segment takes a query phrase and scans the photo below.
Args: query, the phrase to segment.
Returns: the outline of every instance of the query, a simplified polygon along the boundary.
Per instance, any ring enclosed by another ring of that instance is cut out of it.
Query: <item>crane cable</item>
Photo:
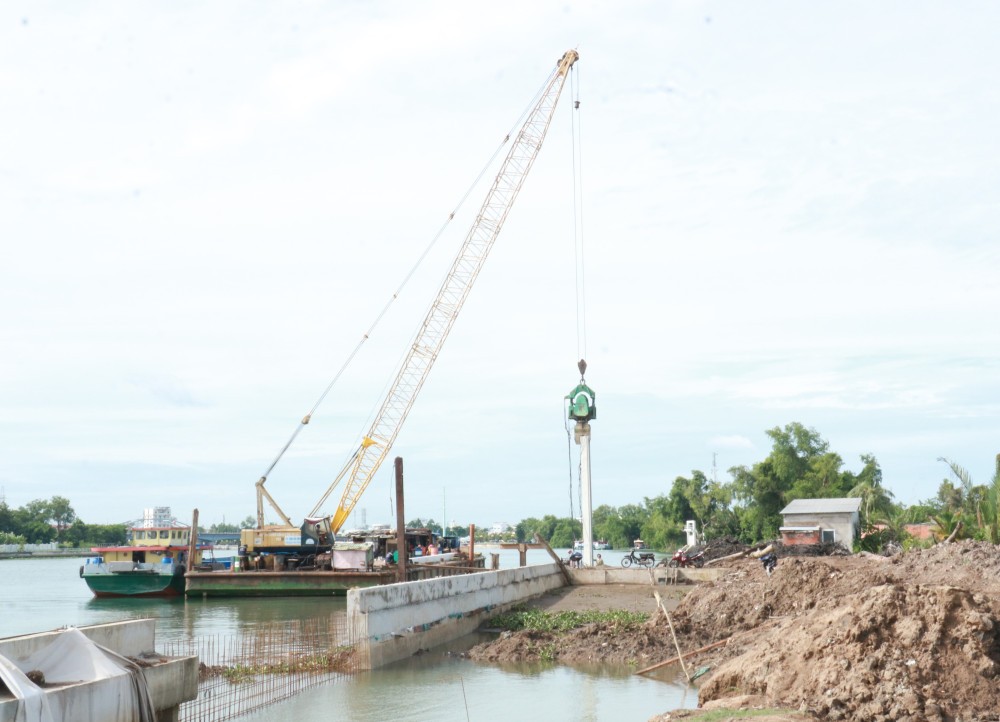
[[[571,120],[573,189],[573,229],[575,284],[577,355],[579,359],[585,359],[587,354],[585,284],[585,258],[583,241],[582,188],[582,133],[579,118],[580,101],[579,96],[579,70],[574,66],[574,73],[571,79],[573,101],[570,114]],[[563,416],[567,439],[569,482],[570,517],[574,519],[573,487],[572,434],[568,421],[568,401],[564,403]],[[582,490],[581,465],[577,464],[577,474],[579,515],[582,519]]]
[[[501,151],[509,142],[516,130],[522,127],[527,117],[536,106],[551,81],[551,74],[539,87],[506,134],[503,140],[480,171],[475,180],[462,197],[459,207],[469,196],[495,162]],[[375,399],[366,418],[363,429],[369,428],[384,400],[395,378],[396,373],[389,373],[379,394]],[[411,337],[409,342],[402,350],[393,368],[398,370],[402,366],[421,330],[418,326]],[[347,461],[348,465],[360,451],[364,435],[363,430],[355,439],[353,456]],[[454,211],[449,218],[449,222],[455,215]],[[438,236],[445,230],[442,226]],[[420,260],[428,253],[429,247]],[[447,269],[443,277],[447,277]]]
[[[301,431],[310,421],[312,417],[367,341],[388,311],[434,247],[445,231],[506,145],[510,142],[512,134],[520,126],[543,92],[548,83],[548,79],[542,85],[500,142],[489,159],[480,170],[475,179],[468,187],[446,219],[424,249],[348,356],[333,378],[320,395],[308,412],[297,425],[290,437],[261,477],[261,482],[265,481],[294,442]],[[374,406],[371,415],[375,413]]]
[[[574,101],[572,114],[573,164],[574,248],[575,252],[576,286],[577,344],[578,358],[583,359],[587,358],[585,261],[583,223],[583,205],[582,201],[583,185],[582,141],[582,125],[579,121],[579,77],[574,73],[573,80]]]

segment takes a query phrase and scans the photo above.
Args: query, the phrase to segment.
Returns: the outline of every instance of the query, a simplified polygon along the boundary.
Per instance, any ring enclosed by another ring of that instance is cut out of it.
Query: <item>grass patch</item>
[[[557,633],[563,633],[593,623],[608,623],[622,630],[628,630],[640,625],[648,620],[649,614],[621,610],[576,612],[578,611],[565,611],[552,613],[539,610],[517,607],[492,619],[491,625],[507,631],[519,631],[524,630]]]

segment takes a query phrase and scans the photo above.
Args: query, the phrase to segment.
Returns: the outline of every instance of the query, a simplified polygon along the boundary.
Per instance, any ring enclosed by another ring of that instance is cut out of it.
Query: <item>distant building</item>
[[[508,532],[512,530],[513,528],[511,524],[504,522],[496,522],[492,524],[489,533],[492,534],[503,534]]]
[[[822,498],[820,499],[800,499],[792,501],[780,512],[783,518],[783,525],[780,529],[783,545],[831,543],[839,543],[850,551],[858,536],[860,521],[859,515],[861,503],[861,498]]]
[[[928,541],[934,539],[934,533],[935,525],[928,523],[914,523],[904,525],[904,530],[914,539],[920,541]]]

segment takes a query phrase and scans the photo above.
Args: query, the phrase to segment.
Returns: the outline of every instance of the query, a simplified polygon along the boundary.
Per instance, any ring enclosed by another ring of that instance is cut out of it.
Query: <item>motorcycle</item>
[[[691,566],[698,568],[702,568],[705,562],[704,558],[705,549],[696,554],[689,556],[685,549],[678,549],[673,556],[667,563],[667,566],[674,568],[683,568]]]
[[[633,548],[626,557],[622,559],[621,563],[623,567],[627,568],[634,564],[643,567],[651,567],[655,562],[655,554],[652,552],[639,552],[638,555]]]

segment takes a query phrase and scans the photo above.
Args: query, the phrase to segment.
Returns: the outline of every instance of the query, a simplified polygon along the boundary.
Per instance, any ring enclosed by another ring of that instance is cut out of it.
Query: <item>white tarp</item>
[[[70,628],[58,634],[52,642],[25,659],[14,661],[0,657],[0,671],[8,669],[11,682],[7,680],[8,672],[3,672],[5,684],[21,702],[16,722],[154,722],[155,716],[141,669],[129,660],[94,643],[78,630]],[[44,675],[45,688],[40,688],[24,676],[29,671],[37,671]],[[66,689],[65,685],[79,685],[83,683],[92,683],[78,689]],[[58,693],[47,694],[47,689]]]
[[[14,717],[15,722],[56,722],[50,711],[44,691],[28,679],[26,675],[12,662],[0,655],[0,681],[14,697],[18,702],[17,710]]]

